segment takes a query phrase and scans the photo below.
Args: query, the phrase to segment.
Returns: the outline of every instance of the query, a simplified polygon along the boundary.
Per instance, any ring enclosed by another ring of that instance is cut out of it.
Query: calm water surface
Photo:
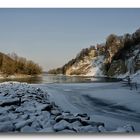
[[[1,79],[0,82],[12,81],[25,82],[33,84],[51,83],[84,83],[99,82],[116,82],[120,80],[113,78],[100,78],[90,77],[74,76],[57,75],[54,75],[42,74],[42,76],[36,77],[15,79]]]

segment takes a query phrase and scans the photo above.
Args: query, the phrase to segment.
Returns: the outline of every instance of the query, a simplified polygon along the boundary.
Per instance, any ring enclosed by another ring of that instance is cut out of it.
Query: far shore
[[[63,76],[72,77],[83,77],[92,78],[90,77],[95,78],[104,78],[115,79],[119,79],[120,80],[124,78],[119,77],[112,77],[106,76],[104,75],[100,76],[86,75],[74,75],[60,74],[49,74],[48,72],[48,75]]]
[[[39,75],[32,75],[18,74],[13,74],[15,75],[3,76],[5,75],[0,75],[0,79],[22,79],[26,78],[39,77],[41,76],[41,74]]]

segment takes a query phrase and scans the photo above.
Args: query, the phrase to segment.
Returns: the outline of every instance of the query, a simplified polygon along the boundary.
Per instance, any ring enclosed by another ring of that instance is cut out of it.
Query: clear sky
[[[91,45],[95,45],[98,43],[103,43],[108,35],[112,33],[119,35],[123,35],[125,33],[133,33],[136,29],[140,28],[140,9],[0,9],[0,51],[4,53],[9,53],[14,52],[21,56],[25,57],[34,61],[38,63],[46,70],[57,67],[61,66],[74,57],[83,48],[89,47]]]

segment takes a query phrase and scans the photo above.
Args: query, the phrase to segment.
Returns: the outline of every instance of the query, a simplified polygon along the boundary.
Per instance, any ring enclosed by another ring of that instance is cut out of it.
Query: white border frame
[[[31,7],[35,8],[39,7],[46,8],[78,8],[78,7],[83,8],[115,8],[122,8],[126,7],[128,8],[133,7],[138,8],[140,7],[140,3],[139,0],[0,0],[0,7],[9,8],[27,8],[31,8]]]

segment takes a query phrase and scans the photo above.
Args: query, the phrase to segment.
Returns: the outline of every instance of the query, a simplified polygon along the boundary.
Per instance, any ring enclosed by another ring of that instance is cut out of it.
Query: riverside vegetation
[[[2,77],[7,77],[11,75],[38,75],[42,73],[42,69],[38,64],[33,62],[33,61],[25,59],[27,58],[20,57],[16,54],[14,53],[6,55],[6,54],[0,52],[0,72]]]

